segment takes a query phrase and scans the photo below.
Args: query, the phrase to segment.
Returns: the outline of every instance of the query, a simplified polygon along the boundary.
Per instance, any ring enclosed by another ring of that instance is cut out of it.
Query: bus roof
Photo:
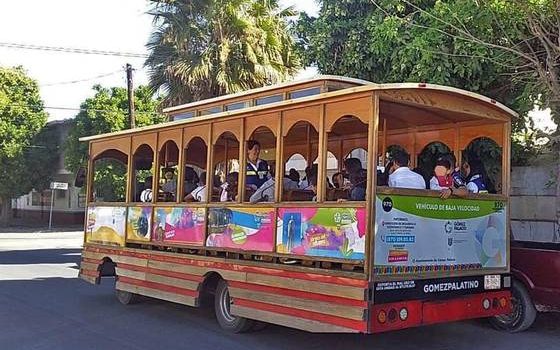
[[[420,83],[399,83],[379,84],[357,79],[326,75],[319,75],[311,79],[296,81],[254,89],[243,92],[227,95],[167,108],[162,111],[166,114],[201,106],[237,100],[241,97],[247,97],[292,87],[306,86],[310,83],[318,83],[330,81],[344,83],[346,87],[333,91],[317,94],[295,99],[285,99],[277,102],[210,114],[196,116],[186,119],[171,121],[148,126],[80,138],[79,141],[88,141],[130,134],[152,130],[156,130],[200,121],[217,119],[229,116],[259,111],[312,101],[325,99],[331,97],[348,95],[361,92],[374,91],[405,90],[429,90],[442,92],[467,98],[482,104],[489,105],[511,117],[517,117],[518,114],[506,106],[494,100],[479,94],[456,88],[434,84]]]

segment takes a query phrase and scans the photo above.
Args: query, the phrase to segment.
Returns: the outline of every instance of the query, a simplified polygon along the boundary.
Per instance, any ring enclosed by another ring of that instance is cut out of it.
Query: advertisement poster
[[[208,227],[209,235],[206,242],[206,246],[213,247],[232,248],[250,251],[264,251],[269,252],[273,251],[274,245],[274,228],[273,224],[274,212],[273,208],[244,209],[232,208],[210,208],[208,218]]]
[[[87,234],[86,238],[88,243],[92,243],[124,245],[125,239],[126,207],[89,207],[87,214]]]
[[[151,238],[151,229],[152,207],[128,207],[127,224],[127,238],[131,240],[140,241],[144,241],[148,242]]]
[[[278,211],[277,233],[277,252],[288,254],[351,259],[364,259],[366,223],[365,221],[366,213],[365,208],[283,208]]]
[[[153,241],[162,242],[178,243],[194,245],[201,245],[204,243],[205,231],[205,208],[183,208],[161,207],[154,210],[154,226],[152,238]]]
[[[506,268],[506,203],[502,201],[458,199],[443,200],[439,198],[390,195],[378,195],[376,199],[375,270],[376,274],[401,274],[434,271],[448,271],[479,270],[485,268]]]

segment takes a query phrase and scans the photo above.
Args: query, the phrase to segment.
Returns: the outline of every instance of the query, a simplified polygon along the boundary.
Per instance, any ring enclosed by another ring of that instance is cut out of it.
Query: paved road
[[[105,350],[204,349],[300,349],[343,350],[366,349],[416,350],[463,349],[491,350],[560,349],[560,314],[542,314],[532,329],[522,334],[511,335],[492,330],[483,321],[474,321],[432,326],[376,335],[361,335],[311,334],[273,325],[258,333],[235,335],[225,333],[217,326],[210,309],[196,309],[146,298],[139,304],[127,306],[119,305],[113,294],[114,282],[105,279],[101,286],[93,286],[77,279],[81,237],[80,233],[0,233],[0,350],[39,349],[101,349]]]

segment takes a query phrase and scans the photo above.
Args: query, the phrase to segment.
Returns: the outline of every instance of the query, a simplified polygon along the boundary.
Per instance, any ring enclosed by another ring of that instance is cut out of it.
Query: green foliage
[[[93,87],[95,92],[94,96],[85,100],[81,105],[82,110],[75,118],[66,143],[65,162],[67,169],[74,172],[80,167],[86,165],[88,149],[87,143],[79,142],[78,138],[82,137],[123,130],[131,127],[128,115],[128,108],[127,89],[118,87],[106,88],[97,85]],[[140,127],[161,122],[165,120],[164,116],[158,113],[159,101],[153,99],[150,89],[145,86],[140,86],[134,92],[135,114],[136,126]]]
[[[94,197],[97,201],[110,202],[125,202],[127,166],[126,165],[114,159],[101,159],[96,161],[94,167],[94,184],[93,189],[94,193]]]
[[[38,86],[36,82],[28,76],[22,67],[10,68],[0,68],[0,202],[28,192],[31,188],[30,180],[35,170],[28,167],[24,159],[31,148],[34,139],[46,122],[47,116],[43,109],[43,104],[40,98]]]
[[[295,51],[290,18],[297,14],[292,8],[280,9],[277,0],[198,0],[194,1],[180,0],[152,0],[154,4],[151,13],[154,17],[155,27],[147,46],[151,52],[145,64],[150,70],[150,86],[156,91],[161,90],[166,93],[165,105],[178,104],[246,90],[284,81],[295,74],[300,67],[300,61]]]
[[[531,23],[541,23],[540,28],[548,29],[547,23],[560,23],[560,16],[555,8],[559,0],[510,1],[496,0],[453,0],[447,1],[425,0],[323,0],[321,9],[317,18],[301,15],[297,28],[299,49],[306,65],[316,65],[321,73],[349,76],[382,83],[416,81],[447,85],[479,93],[497,100],[516,110],[522,116],[513,121],[513,133],[532,134],[526,113],[533,109],[535,101],[539,101],[542,107],[554,107],[551,96],[552,89],[546,83],[554,66],[539,70],[539,62],[547,62],[543,54],[544,50],[531,31]],[[558,31],[551,27],[550,33],[544,33],[558,43]],[[514,146],[514,151],[521,148]]]

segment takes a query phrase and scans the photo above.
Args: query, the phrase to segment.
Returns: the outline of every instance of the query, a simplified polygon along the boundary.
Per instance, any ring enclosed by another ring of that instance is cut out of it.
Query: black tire
[[[229,296],[229,293],[226,281],[220,280],[217,284],[214,301],[214,306],[216,318],[221,328],[233,333],[241,333],[249,331],[254,326],[255,322],[252,320],[242,317],[232,315],[230,311],[231,300]]]
[[[490,323],[497,329],[506,331],[511,333],[515,333],[523,331],[529,328],[534,323],[537,313],[537,311],[526,288],[521,282],[514,280],[511,291],[512,293],[512,312],[509,314],[497,316],[490,319]]]
[[[139,300],[139,295],[137,294],[126,291],[116,289],[115,293],[117,298],[120,303],[124,305],[130,305],[138,302]]]

